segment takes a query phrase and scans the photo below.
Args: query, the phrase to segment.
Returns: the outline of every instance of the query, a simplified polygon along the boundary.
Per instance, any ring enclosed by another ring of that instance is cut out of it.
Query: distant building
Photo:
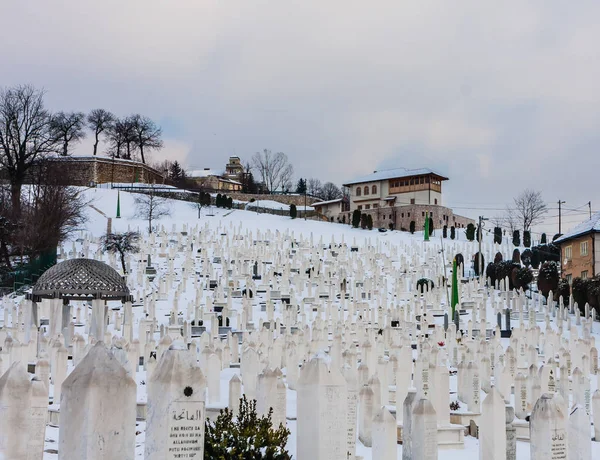
[[[454,214],[451,209],[442,206],[442,182],[449,179],[426,168],[410,170],[402,168],[374,172],[343,184],[350,189],[350,199],[349,214],[357,209],[364,213],[372,215],[375,226],[396,229],[409,230],[411,220],[415,222],[415,227],[418,231],[423,228],[426,214],[433,219],[434,228],[439,228],[445,226],[463,228],[474,220]]]
[[[560,247],[561,259],[561,276],[566,279],[570,284],[574,278],[579,277],[583,279],[591,278],[600,273],[600,212],[593,215],[592,218],[578,225],[574,229],[555,240],[553,243]]]
[[[192,170],[187,172],[187,177],[195,182],[199,186],[214,191],[219,191],[240,192],[242,189],[242,180],[244,173],[244,168],[239,157],[231,156],[226,166],[225,170],[214,170],[210,168],[205,168],[201,170]]]
[[[320,202],[316,202],[311,205],[315,210],[319,214],[325,217],[329,220],[333,222],[338,222],[342,220],[342,216],[350,210],[350,203],[347,197],[342,198]]]

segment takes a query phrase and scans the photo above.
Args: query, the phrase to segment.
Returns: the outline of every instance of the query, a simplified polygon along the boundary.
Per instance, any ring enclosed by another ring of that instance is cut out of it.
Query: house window
[[[378,186],[374,185],[372,187],[371,193],[373,194],[377,194],[377,187]]]
[[[362,205],[358,205],[358,210],[362,210]]]
[[[370,204],[367,204],[366,206],[365,204],[365,208],[366,210],[370,209]]]
[[[410,204],[414,205],[415,203],[415,199],[413,198],[410,199]]]
[[[378,204],[373,204],[372,208],[373,206],[373,209],[378,208]]]
[[[411,212],[407,213],[407,217],[410,217],[410,213]]]
[[[438,203],[437,197],[435,200],[434,198],[434,204],[437,205]]]
[[[428,184],[429,184],[430,180],[430,178],[428,177],[425,178],[425,183]]]
[[[404,213],[401,213],[401,217],[404,218]]]
[[[588,242],[586,241],[580,243],[580,255],[583,256],[587,256],[588,254]]]
[[[566,260],[571,260],[572,256],[572,246],[566,246],[564,252],[564,256]]]
[[[426,216],[425,215],[425,212],[422,212],[422,217]]]
[[[420,180],[420,184],[424,184],[425,183],[424,178],[425,177],[421,177]]]
[[[572,276],[573,275],[570,274],[566,275],[566,279],[569,285],[573,284],[572,283]]]
[[[582,280],[586,280],[588,277],[588,271],[586,270],[587,271],[582,271],[581,274],[581,278]]]
[[[364,196],[369,195],[369,188],[368,186],[364,186],[364,195],[366,195]]]
[[[361,196],[361,187],[357,187],[356,191],[356,195],[359,196]]]

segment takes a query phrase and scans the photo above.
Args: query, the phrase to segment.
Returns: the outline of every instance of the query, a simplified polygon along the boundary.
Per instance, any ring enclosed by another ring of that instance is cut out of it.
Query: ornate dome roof
[[[125,281],[116,270],[103,262],[91,259],[79,258],[64,261],[50,268],[41,275],[32,290],[32,297],[45,298],[89,299],[126,300],[131,296]]]

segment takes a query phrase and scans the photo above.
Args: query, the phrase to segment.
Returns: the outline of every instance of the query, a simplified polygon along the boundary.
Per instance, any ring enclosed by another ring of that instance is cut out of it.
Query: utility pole
[[[561,205],[567,203],[564,201],[559,200],[558,203],[558,207],[559,215],[558,213],[559,221],[559,229],[558,231],[559,235],[562,234],[561,229]]]
[[[591,221],[592,215],[591,200],[590,202],[589,200],[588,204],[589,208],[589,213],[590,219]]]
[[[306,208],[307,210],[307,189],[306,178],[304,181],[304,218],[305,222],[307,219],[306,212],[307,214]]]
[[[482,250],[483,228],[483,221],[486,221],[490,219],[486,218],[482,217],[484,216],[479,216],[479,223],[477,231],[477,235],[479,246],[478,257],[477,264],[479,268],[479,277],[483,276],[483,269]]]

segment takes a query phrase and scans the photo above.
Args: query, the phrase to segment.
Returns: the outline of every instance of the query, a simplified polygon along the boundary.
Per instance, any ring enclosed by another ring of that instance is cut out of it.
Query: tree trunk
[[[96,156],[97,152],[97,148],[99,141],[98,134],[96,131],[95,138],[95,142],[93,148],[93,155]]]
[[[140,144],[140,153],[141,159],[143,164],[145,164],[145,159],[144,155],[143,146],[144,145]]]
[[[22,185],[21,181],[12,179],[11,188],[11,196],[12,210],[15,217],[20,216],[21,210],[21,193]]]
[[[120,252],[121,264],[122,264],[123,274],[125,275],[127,274],[126,271],[125,256],[123,252]]]

